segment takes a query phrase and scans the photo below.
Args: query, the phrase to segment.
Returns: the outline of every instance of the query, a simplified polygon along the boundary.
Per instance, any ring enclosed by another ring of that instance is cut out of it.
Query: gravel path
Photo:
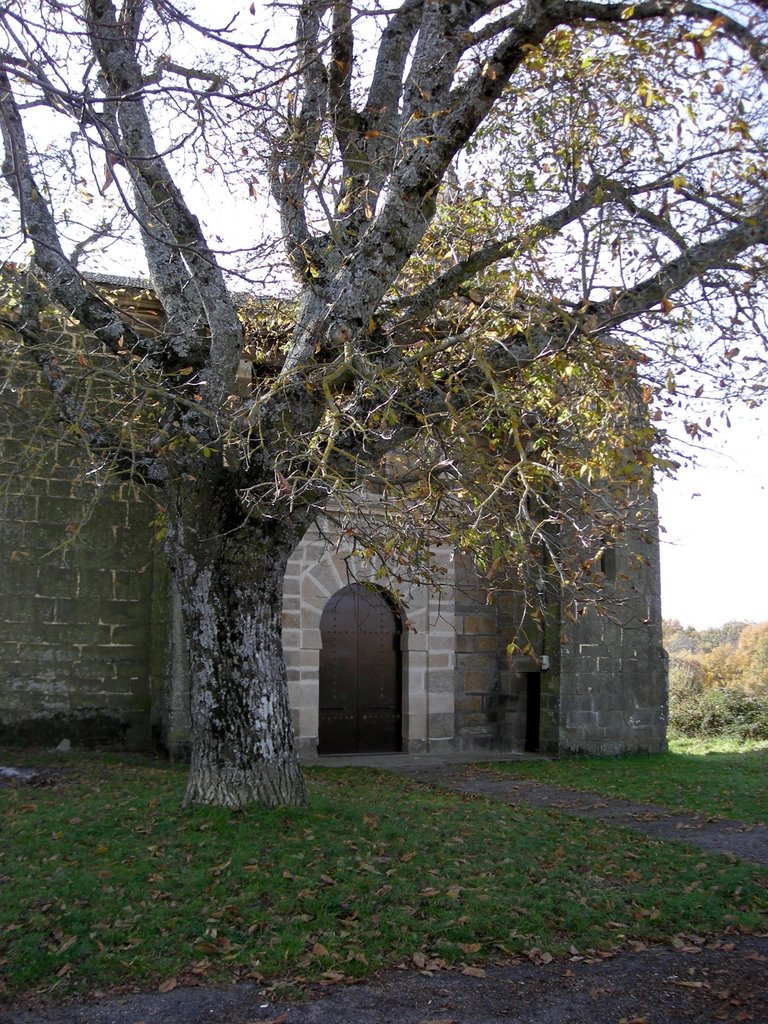
[[[636,830],[650,836],[697,846],[715,852],[734,855],[756,864],[768,865],[768,827],[724,819],[694,815],[673,813],[663,806],[634,802],[595,793],[572,790],[532,780],[511,779],[500,773],[453,765],[445,766],[431,765],[427,767],[404,766],[398,773],[428,784],[438,785],[466,793],[486,796],[512,805],[520,804],[542,808],[580,817],[606,820],[612,824]]]

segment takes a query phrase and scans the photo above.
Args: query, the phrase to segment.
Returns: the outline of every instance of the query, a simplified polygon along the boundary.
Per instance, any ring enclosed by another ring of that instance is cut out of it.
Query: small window
[[[610,543],[606,543],[600,561],[600,569],[607,579],[614,581],[616,580],[617,572],[616,551],[614,546]]]

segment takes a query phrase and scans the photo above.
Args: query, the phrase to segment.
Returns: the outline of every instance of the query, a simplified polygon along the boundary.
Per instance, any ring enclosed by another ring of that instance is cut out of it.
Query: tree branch
[[[764,199],[748,212],[741,223],[716,237],[693,246],[665,264],[654,274],[634,286],[603,302],[589,303],[581,312],[583,321],[590,333],[602,332],[643,312],[648,311],[671,295],[682,290],[689,284],[709,271],[730,265],[739,255],[756,246],[768,244],[768,199]]]
[[[287,128],[282,138],[276,141],[270,168],[272,193],[278,204],[287,251],[295,272],[303,282],[310,283],[319,273],[322,260],[317,244],[309,229],[306,212],[307,184],[327,108],[328,79],[320,54],[319,38],[321,23],[322,4],[317,0],[303,0],[297,18],[296,45],[304,88],[301,110],[295,114],[292,99],[289,105]]]
[[[64,254],[53,217],[32,173],[24,128],[8,77],[4,70],[0,70],[0,126],[4,147],[2,173],[19,204],[22,230],[33,244],[36,262],[46,275],[53,297],[66,311],[79,319],[111,352],[116,353],[123,348],[129,351],[140,347],[139,338],[128,324],[119,317],[113,309],[84,284],[76,269]]]
[[[153,134],[142,98],[143,80],[131,41],[136,41],[142,3],[132,3],[124,10],[127,36],[119,25],[112,0],[85,0],[85,12],[89,38],[109,90],[109,99],[117,104],[117,118],[121,134],[121,153],[135,181],[138,199],[137,208],[146,208],[162,222],[181,259],[170,261],[166,269],[158,259],[153,260],[153,282],[162,300],[171,304],[179,299],[179,273],[186,268],[186,284],[192,299],[190,322],[194,322],[195,306],[202,304],[210,330],[209,360],[204,370],[207,385],[204,390],[207,401],[214,406],[221,406],[231,393],[242,348],[242,328],[214,255],[204,237],[197,218],[192,214],[156,148]]]

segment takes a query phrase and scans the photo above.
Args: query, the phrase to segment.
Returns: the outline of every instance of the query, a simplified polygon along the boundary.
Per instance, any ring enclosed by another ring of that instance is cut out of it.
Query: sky
[[[663,616],[700,629],[734,620],[768,621],[768,408],[753,411],[744,410],[732,418],[732,427],[717,434],[707,450],[700,451],[698,465],[681,469],[676,481],[664,481],[659,489],[659,504],[662,527],[661,559]]]

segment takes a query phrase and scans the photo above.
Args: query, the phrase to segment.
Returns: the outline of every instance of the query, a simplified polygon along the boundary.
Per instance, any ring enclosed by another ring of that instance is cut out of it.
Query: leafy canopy
[[[768,26],[762,3],[645,2],[633,5],[573,0],[514,2],[304,3],[251,9],[103,0],[15,2],[3,7],[0,106],[4,152],[4,234],[8,258],[23,268],[9,286],[5,323],[16,343],[5,350],[34,357],[63,419],[100,464],[152,480],[212,478],[233,491],[243,517],[270,525],[331,508],[358,548],[407,574],[431,574],[427,551],[437,538],[471,549],[492,582],[533,547],[562,583],[589,588],[604,547],[631,525],[655,468],[673,470],[677,456],[662,417],[681,418],[688,438],[701,439],[735,399],[757,404],[766,390],[766,87]],[[98,278],[110,260],[148,274],[161,311],[149,332]],[[87,327],[99,345],[67,346],[44,331],[53,307]],[[246,329],[236,291],[292,293],[292,307],[262,307]]]

